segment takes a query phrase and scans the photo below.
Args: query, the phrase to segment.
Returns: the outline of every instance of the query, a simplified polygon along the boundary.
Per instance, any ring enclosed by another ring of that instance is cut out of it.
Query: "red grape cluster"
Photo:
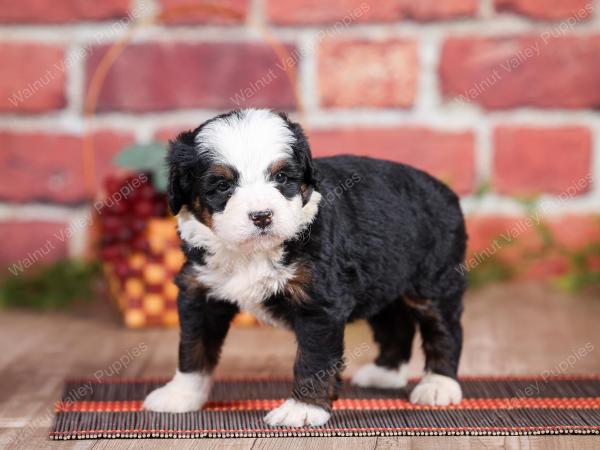
[[[101,259],[106,262],[116,263],[115,268],[118,276],[126,276],[125,273],[118,273],[120,269],[123,271],[127,270],[126,257],[133,251],[145,253],[149,252],[149,243],[145,232],[148,222],[152,218],[164,218],[168,216],[166,195],[155,190],[151,182],[151,176],[144,174],[142,176],[138,175],[124,176],[113,175],[107,178],[105,183],[106,193],[106,199],[99,210]]]

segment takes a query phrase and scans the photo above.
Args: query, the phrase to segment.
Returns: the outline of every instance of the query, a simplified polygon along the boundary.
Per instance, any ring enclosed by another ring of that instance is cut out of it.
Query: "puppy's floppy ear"
[[[169,142],[169,148],[167,156],[167,164],[169,169],[168,198],[169,207],[174,215],[178,214],[182,207],[189,204],[191,198],[194,175],[194,166],[199,162],[199,154],[195,146],[195,132],[188,131],[179,134],[177,138]]]
[[[295,157],[300,163],[303,170],[303,183],[301,193],[304,206],[309,200],[314,190],[318,188],[319,178],[317,170],[313,163],[311,151],[308,140],[301,126],[297,123],[291,121],[285,113],[279,113],[280,117],[285,121],[287,126],[293,134],[295,139],[292,148]]]

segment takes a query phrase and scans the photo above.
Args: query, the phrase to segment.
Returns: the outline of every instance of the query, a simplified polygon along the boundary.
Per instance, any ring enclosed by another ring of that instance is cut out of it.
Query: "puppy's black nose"
[[[250,218],[257,227],[261,228],[265,228],[271,224],[272,220],[273,212],[270,210],[262,210],[260,211],[254,211],[249,213]]]

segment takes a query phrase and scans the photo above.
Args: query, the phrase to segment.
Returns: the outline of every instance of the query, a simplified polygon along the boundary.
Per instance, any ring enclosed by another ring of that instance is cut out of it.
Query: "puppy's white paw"
[[[408,366],[405,364],[401,364],[397,370],[388,369],[377,365],[373,363],[370,363],[360,368],[352,378],[352,384],[363,387],[373,387],[385,389],[397,389],[405,387],[408,381]]]
[[[159,412],[166,412],[179,413],[198,410],[206,401],[210,392],[211,382],[210,376],[196,373],[190,373],[188,374],[177,371],[173,379],[165,385],[155,390],[148,395],[144,402],[144,409]]]
[[[455,379],[438,374],[428,373],[423,378],[412,391],[410,397],[410,401],[415,404],[437,406],[443,406],[460,403],[462,399],[462,391],[460,385]]]
[[[331,414],[321,407],[304,403],[293,399],[288,399],[280,406],[269,412],[264,419],[266,423],[272,426],[294,427],[311,426],[320,426],[326,423],[329,419]]]

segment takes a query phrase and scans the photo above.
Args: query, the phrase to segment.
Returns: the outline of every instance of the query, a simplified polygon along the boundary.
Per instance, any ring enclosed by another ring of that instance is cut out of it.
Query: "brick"
[[[572,19],[574,23],[588,19],[593,15],[593,4],[591,0],[554,0],[550,2],[547,0],[494,0],[496,10],[502,12],[506,11],[515,13],[535,19],[544,20]]]
[[[34,266],[63,258],[67,255],[67,239],[58,239],[55,234],[60,235],[68,229],[68,224],[57,222],[33,221],[9,221],[0,223],[0,234],[3,238],[2,251],[0,255],[0,265],[2,269],[1,277],[8,277],[17,276]]]
[[[323,43],[319,51],[319,62],[318,73],[321,104],[327,107],[409,107],[413,105],[417,91],[418,68],[417,46],[415,41],[394,39],[380,42],[357,40],[328,40]]]
[[[340,154],[364,155],[409,164],[426,171],[447,183],[461,195],[473,191],[475,176],[474,147],[474,139],[471,132],[448,132],[415,127],[411,128],[376,129],[357,128],[309,132],[309,136],[314,156],[328,156]]]
[[[478,268],[486,262],[493,260],[512,268],[518,278],[533,279],[548,279],[565,273],[568,268],[568,259],[565,251],[575,251],[585,247],[591,243],[600,241],[600,217],[588,214],[577,215],[571,214],[554,217],[533,214],[529,216],[500,216],[492,215],[467,217],[468,242],[467,265],[470,270]],[[554,246],[544,251],[544,240],[537,228],[538,222],[543,224],[553,238]]]
[[[83,146],[83,137],[54,133],[1,131],[0,136],[0,179],[4,180],[0,187],[0,199],[11,202],[48,201],[70,204],[79,203],[89,199],[84,171]],[[111,160],[117,152],[134,141],[131,134],[99,131],[93,135],[95,162],[96,189],[107,174],[115,170]]]
[[[524,268],[521,278],[528,280],[547,281],[565,274],[569,268],[569,259],[564,255],[554,254],[530,262],[528,266]]]
[[[377,22],[392,22],[404,19],[410,19],[421,21],[444,20],[467,16],[475,16],[478,8],[478,0],[446,0],[442,2],[433,0],[386,0],[378,1],[376,5],[364,0],[332,0],[327,2],[316,0],[266,0],[266,12],[269,22],[284,25],[325,24],[339,22],[343,24]]]
[[[36,0],[0,0],[0,23],[65,23],[79,21],[98,21],[124,17],[128,14],[130,0],[105,0],[101,1],[87,0],[61,0],[52,2]]]
[[[534,128],[507,126],[500,126],[494,132],[494,156],[492,182],[495,191],[505,194],[526,195],[535,195],[543,193],[563,194],[566,198],[581,195],[589,190],[592,182],[591,169],[592,145],[591,133],[587,128],[579,127],[547,128]]]
[[[467,219],[467,228],[469,237],[468,252],[470,256],[477,254],[487,256],[502,256],[502,260],[509,260],[514,263],[521,257],[524,251],[533,252],[541,250],[543,243],[540,234],[535,231],[539,217],[492,215],[483,216],[472,216]]]
[[[584,108],[596,108],[600,106],[600,36],[578,37],[551,37],[552,30],[547,30],[536,36],[470,38],[472,37],[449,38],[443,45],[440,67],[441,86],[446,99],[455,98],[460,101],[478,103],[489,109],[502,109],[518,107],[565,108],[571,109]]]
[[[540,233],[538,232],[535,218],[529,218],[525,216],[505,216],[488,215],[484,216],[472,216],[467,218],[467,232],[469,237],[467,250],[466,265],[469,271],[474,270],[481,270],[490,264],[495,265],[500,265],[511,271],[513,275],[519,278],[527,278],[526,274],[530,269],[531,260],[526,255],[538,254],[543,248],[544,243]]]
[[[269,45],[260,43],[177,43],[173,44],[155,43],[129,45],[110,69],[102,88],[98,101],[97,110],[102,112],[115,111],[141,112],[188,108],[230,109],[239,107],[266,106],[281,109],[294,109],[294,100],[293,90],[285,69],[295,72],[299,53],[292,47],[288,47],[288,59],[282,62]],[[88,83],[107,49],[102,47],[95,50],[86,64],[86,71]]]
[[[159,0],[163,21],[168,24],[210,24],[227,25],[244,23],[248,15],[249,9],[249,0],[231,0],[221,1],[217,3],[190,3],[189,0]]]
[[[61,46],[26,43],[9,43],[5,42],[0,44],[0,65],[2,69],[0,76],[0,112],[17,113],[39,113],[63,108],[66,103],[65,85],[66,77],[64,66],[64,50]]]
[[[584,248],[591,244],[600,242],[600,216],[596,215],[585,215],[568,214],[556,217],[548,219],[548,226],[556,240],[556,245],[569,249],[575,250]]]

